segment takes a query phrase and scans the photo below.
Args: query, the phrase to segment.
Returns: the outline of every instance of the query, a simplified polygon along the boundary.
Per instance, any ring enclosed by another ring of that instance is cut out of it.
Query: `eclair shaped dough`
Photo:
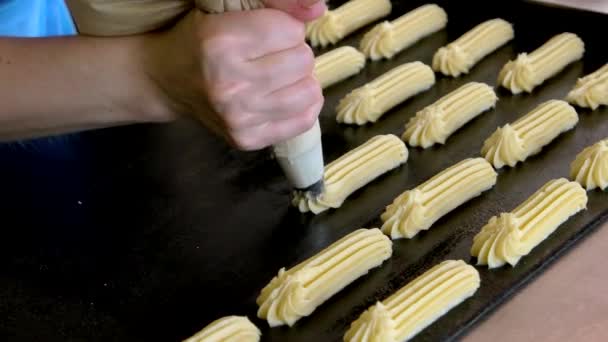
[[[505,263],[515,266],[521,258],[527,254],[544,240],[571,216],[586,208],[587,200],[587,194],[580,184],[562,178],[550,181],[510,213],[505,213],[492,217],[489,221],[474,238],[471,255],[477,258],[479,265],[486,265],[490,268],[502,267]]]
[[[323,89],[328,87],[341,81],[360,72],[365,65],[365,56],[354,48],[349,46],[345,46],[343,47],[337,48],[315,58],[314,73],[320,84]]]
[[[492,87],[482,83],[474,82],[470,82],[441,98],[437,101],[417,113],[409,121],[405,127],[405,131],[401,138],[411,146],[419,146],[427,148],[437,143],[444,144],[447,138],[465,124],[483,112],[494,107],[498,99]]]
[[[575,86],[568,94],[566,100],[571,103],[580,107],[589,108],[593,110],[597,109],[601,105],[608,105],[608,63],[594,72],[578,80]]]
[[[420,62],[413,62],[401,65],[389,71],[361,87],[353,90],[342,99],[340,101],[337,107],[337,121],[341,123],[362,125],[368,122],[375,122],[386,112],[395,106],[409,98],[421,92],[429,89],[435,82],[435,76],[431,68]]]
[[[341,6],[333,10],[329,10],[321,17],[311,22],[306,25],[306,36],[313,47],[320,46],[326,46],[330,44],[334,44],[358,29],[372,22],[389,14],[392,8],[390,0],[350,0]]]
[[[518,162],[522,162],[529,156],[537,153],[560,134],[573,128],[578,123],[578,116],[574,108],[564,101],[558,100],[550,100],[540,105],[530,112],[513,123],[500,127],[484,142],[481,153],[497,169],[507,165],[512,167]]]
[[[558,73],[571,63],[582,58],[585,50],[584,43],[578,36],[572,33],[562,33],[552,38],[539,48],[529,54],[523,53],[519,54],[516,60],[508,62],[501,70],[498,77],[498,84],[509,90],[514,94],[518,94],[524,91],[530,93],[537,86],[541,84],[547,79]]]
[[[434,70],[448,76],[456,77],[468,73],[471,68],[486,56],[513,39],[514,32],[511,24],[502,19],[492,19],[478,25],[448,45],[439,49],[434,55],[432,65]]]
[[[260,340],[261,333],[257,327],[246,317],[236,316],[227,316],[213,322],[191,337],[182,342],[256,342]]]
[[[603,190],[608,186],[608,139],[605,139],[598,142],[591,146],[587,147],[580,152],[570,166],[570,177],[588,190],[599,188]]]
[[[471,199],[478,196],[495,185],[497,178],[497,174],[489,163],[482,158],[473,158],[464,160],[446,169],[412,190],[408,190],[400,195],[389,205],[381,216],[383,222],[382,231],[393,239],[404,238],[412,238],[422,230],[428,230],[439,218]]]
[[[298,207],[301,212],[311,211],[316,214],[320,213],[330,208],[338,208],[351,193],[364,186],[379,176],[406,162],[408,158],[408,151],[406,146],[397,136],[388,134],[373,137],[365,143],[325,166],[324,177],[325,190],[320,196],[315,197],[307,193],[296,192],[293,199],[292,204]]]
[[[256,302],[259,306],[258,317],[266,319],[271,327],[287,324],[291,327],[298,319],[309,315],[321,304],[355,280],[367,273],[373,268],[378,266],[392,255],[392,243],[378,228],[357,230],[334,243],[316,255],[288,270],[282,269],[261,292]]]
[[[365,55],[373,60],[378,60],[382,58],[391,58],[396,54],[412,45],[421,39],[444,28],[447,23],[447,14],[442,8],[434,4],[428,4],[417,8],[390,22],[385,21],[377,25],[371,30],[364,35],[360,44],[360,49]]]
[[[344,342],[402,342],[410,339],[450,310],[474,294],[480,285],[480,277],[478,272],[475,268],[461,260],[447,260],[435,266],[386,299],[372,306],[353,322],[344,337]]]

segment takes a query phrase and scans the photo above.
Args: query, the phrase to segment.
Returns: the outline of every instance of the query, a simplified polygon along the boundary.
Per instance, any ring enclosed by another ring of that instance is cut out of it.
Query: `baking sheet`
[[[492,215],[511,210],[551,178],[567,176],[569,164],[581,149],[605,137],[608,130],[608,109],[580,110],[580,121],[576,129],[560,136],[538,155],[513,168],[501,169],[496,187],[439,220],[431,229],[410,240],[395,240],[393,257],[330,299],[307,318],[303,318],[293,327],[270,328],[256,317],[255,297],[281,267],[294,265],[359,227],[378,226],[377,216],[394,197],[462,159],[479,155],[481,144],[498,126],[514,120],[545,100],[564,97],[578,77],[593,71],[608,61],[604,35],[597,29],[605,26],[607,16],[511,1],[446,1],[437,1],[449,14],[448,28],[429,37],[389,61],[369,63],[361,74],[327,90],[325,107],[321,115],[325,156],[327,163],[379,133],[401,134],[404,124],[415,112],[468,81],[481,81],[494,85],[500,67],[519,52],[533,50],[553,35],[567,30],[579,34],[587,44],[586,57],[528,95],[512,96],[500,89],[497,108],[478,117],[449,138],[446,144],[425,150],[411,148],[409,162],[353,194],[341,208],[317,216],[302,215],[288,205],[290,191],[278,167],[266,152],[246,153],[232,150],[193,121],[182,120],[170,125],[143,125],[92,132],[40,144],[0,147],[0,178],[3,237],[0,244],[0,339],[14,341],[46,340],[176,341],[187,337],[223,315],[248,315],[263,331],[263,341],[339,341],[350,323],[369,306],[386,297],[429,268],[448,258],[473,262],[469,255],[472,238]],[[439,77],[433,89],[398,106],[375,124],[362,127],[337,125],[333,108],[345,93],[402,63],[418,60],[429,64],[434,52],[481,21],[499,16],[515,23],[516,40],[480,62],[469,75],[456,79]],[[506,267],[492,271],[480,267],[481,287],[474,297],[455,308],[414,338],[420,341],[450,340],[462,334],[607,217],[608,196],[601,191],[590,192],[588,210],[570,219],[514,268]],[[393,18],[421,5],[422,1],[394,1]],[[364,29],[340,44],[357,44]]]

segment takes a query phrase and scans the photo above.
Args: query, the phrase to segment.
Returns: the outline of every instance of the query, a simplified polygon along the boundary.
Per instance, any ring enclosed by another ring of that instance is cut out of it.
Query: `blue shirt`
[[[0,0],[0,36],[27,37],[41,37],[76,34],[76,29],[68,9],[63,0]]]

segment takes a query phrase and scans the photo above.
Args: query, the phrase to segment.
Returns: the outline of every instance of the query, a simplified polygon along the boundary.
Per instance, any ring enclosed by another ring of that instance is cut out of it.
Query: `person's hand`
[[[167,32],[151,35],[145,45],[147,60],[144,67],[166,100],[168,110],[177,114],[191,114],[239,149],[253,150],[265,147],[297,135],[313,126],[323,104],[323,98],[319,82],[313,77],[314,55],[305,41],[304,23],[281,11],[272,9],[260,9],[246,12],[236,12],[213,15],[207,15],[194,10]],[[267,0],[277,3],[281,0]]]

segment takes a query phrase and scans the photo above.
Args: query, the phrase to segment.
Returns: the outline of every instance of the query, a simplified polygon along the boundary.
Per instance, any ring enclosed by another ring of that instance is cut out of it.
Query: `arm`
[[[142,63],[142,36],[120,38],[106,38],[72,37],[31,39],[27,38],[0,38],[0,92],[0,141],[34,137],[131,123],[165,121],[171,120],[175,116],[166,108],[156,87],[146,78]]]

